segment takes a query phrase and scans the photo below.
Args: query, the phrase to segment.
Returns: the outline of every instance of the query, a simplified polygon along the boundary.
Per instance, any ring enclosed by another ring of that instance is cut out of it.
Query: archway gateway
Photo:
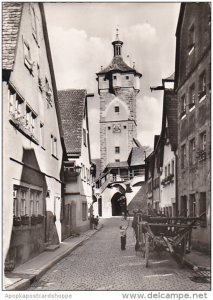
[[[121,216],[123,212],[124,214],[126,210],[126,200],[125,196],[119,193],[115,193],[112,198],[111,200],[112,210],[112,216]]]

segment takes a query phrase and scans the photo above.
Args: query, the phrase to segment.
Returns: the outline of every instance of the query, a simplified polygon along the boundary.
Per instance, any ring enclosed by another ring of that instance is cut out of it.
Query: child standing
[[[127,226],[120,226],[120,231],[121,245],[121,250],[125,250],[126,248],[125,249],[126,245],[126,234]]]

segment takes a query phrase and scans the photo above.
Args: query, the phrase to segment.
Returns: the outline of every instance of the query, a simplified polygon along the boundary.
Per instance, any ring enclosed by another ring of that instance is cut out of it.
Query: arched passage
[[[126,200],[125,196],[123,196],[120,192],[119,194],[118,192],[114,194],[111,200],[112,210],[112,216],[120,216],[122,215],[122,211],[124,213],[126,210]]]

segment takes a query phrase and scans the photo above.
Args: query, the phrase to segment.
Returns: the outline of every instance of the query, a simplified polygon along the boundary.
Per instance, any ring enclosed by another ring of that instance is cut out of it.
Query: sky
[[[117,25],[119,29],[119,37],[123,42],[122,55],[125,62],[131,66],[135,63],[135,68],[143,75],[140,81],[141,90],[137,97],[137,138],[143,146],[149,146],[153,148],[154,134],[160,134],[162,118],[163,91],[155,91],[151,93],[150,86],[156,86],[161,85],[162,79],[171,75],[175,69],[175,50],[176,42],[175,35],[180,7],[180,3],[144,3],[140,2],[134,3],[84,3],[45,3],[44,5],[55,75],[58,90],[65,89],[87,89],[87,93],[94,93],[94,98],[88,98],[90,140],[91,144],[91,158],[100,158],[99,115],[99,104],[98,85],[96,79],[96,73],[100,71],[101,66],[105,67],[109,65],[113,57],[113,47],[111,43],[115,38]]]

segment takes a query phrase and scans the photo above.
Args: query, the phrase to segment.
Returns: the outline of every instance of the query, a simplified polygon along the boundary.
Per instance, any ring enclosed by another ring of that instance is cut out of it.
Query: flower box
[[[25,216],[21,216],[21,221],[22,225],[29,225],[29,222],[30,220],[28,215],[23,215]]]
[[[38,220],[37,216],[33,215],[31,217],[31,225],[36,225],[37,223],[37,218]]]
[[[19,217],[14,217],[13,220],[13,226],[20,226],[22,223],[21,218]]]
[[[42,215],[38,215],[37,218],[37,223],[39,224],[43,222],[44,216]]]

